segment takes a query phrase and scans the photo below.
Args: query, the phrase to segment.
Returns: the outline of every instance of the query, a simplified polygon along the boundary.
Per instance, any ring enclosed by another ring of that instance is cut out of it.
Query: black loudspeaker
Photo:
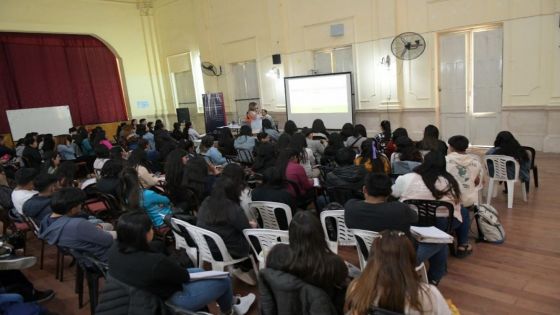
[[[177,117],[177,121],[180,123],[184,123],[190,121],[190,113],[188,108],[178,108],[176,109]]]
[[[272,60],[274,65],[281,64],[281,55],[279,54],[275,54],[273,55],[272,56]]]

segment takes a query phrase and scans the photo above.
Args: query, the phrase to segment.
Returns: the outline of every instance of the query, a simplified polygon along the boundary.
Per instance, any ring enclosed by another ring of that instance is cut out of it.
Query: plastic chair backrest
[[[417,226],[436,226],[436,216],[438,208],[445,208],[448,213],[448,221],[447,226],[445,232],[450,232],[454,211],[454,205],[449,202],[438,200],[409,199],[402,201],[418,212],[418,221]]]
[[[484,155],[485,164],[488,166],[489,172],[488,176],[492,179],[499,181],[518,180],[519,176],[520,167],[518,162],[512,157],[504,155]],[[514,165],[515,171],[514,178],[508,178],[507,165]],[[493,171],[490,170],[493,169]]]
[[[345,246],[352,246],[356,245],[355,237],[354,236],[347,227],[345,223],[344,212],[346,210],[323,210],[320,215],[320,220],[330,249],[336,254],[338,245]],[[331,240],[328,233],[327,224],[327,218],[332,218],[336,223],[336,240]]]
[[[282,203],[274,202],[260,201],[257,201],[249,203],[249,209],[256,209],[263,222],[263,228],[266,229],[281,230],[276,212],[277,210],[282,211],[286,219],[287,223],[288,227],[289,225],[292,218],[292,214],[290,206]],[[288,228],[287,225],[284,229],[285,230]]]
[[[185,226],[189,234],[193,239],[197,245],[199,252],[199,259],[202,261],[215,262],[216,260],[212,254],[211,247],[206,238],[208,238],[213,240],[220,253],[222,258],[222,262],[232,261],[233,259],[229,253],[222,238],[218,234],[182,221],[181,225]],[[178,223],[177,221],[174,222]]]
[[[367,263],[367,262],[372,244],[375,239],[381,236],[379,233],[372,231],[356,229],[350,229],[349,231],[353,234],[356,240],[360,265],[360,269],[363,271]]]
[[[253,154],[251,150],[243,149],[237,149],[237,157],[239,162],[241,163],[245,163],[252,164],[254,161]]]
[[[530,167],[532,169],[534,168],[535,164],[536,154],[536,150],[532,147],[526,146],[522,146],[522,149],[526,151],[528,154],[531,162]]]
[[[258,261],[264,263],[266,255],[270,250],[273,246],[279,243],[289,244],[289,232],[287,231],[268,229],[244,229],[243,233],[249,244]],[[259,252],[254,246],[253,239],[258,241],[261,250]],[[260,255],[260,252],[263,252],[263,255]]]

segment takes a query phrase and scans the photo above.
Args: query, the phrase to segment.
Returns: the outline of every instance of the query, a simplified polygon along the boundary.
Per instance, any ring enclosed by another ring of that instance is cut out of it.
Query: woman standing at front
[[[248,106],[247,116],[246,117],[246,121],[251,127],[254,134],[259,133],[262,128],[262,117],[260,114],[258,106],[256,102],[250,102]]]

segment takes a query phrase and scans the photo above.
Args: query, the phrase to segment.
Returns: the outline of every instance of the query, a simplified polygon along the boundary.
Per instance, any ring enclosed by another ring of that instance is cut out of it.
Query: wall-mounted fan
[[[402,60],[412,60],[417,58],[424,52],[426,45],[424,38],[420,34],[412,32],[406,32],[398,35],[394,38],[391,44],[391,50],[395,57]]]
[[[210,76],[219,76],[222,74],[222,70],[221,66],[217,67],[213,64],[210,62],[202,62],[201,64],[202,72],[207,75]]]

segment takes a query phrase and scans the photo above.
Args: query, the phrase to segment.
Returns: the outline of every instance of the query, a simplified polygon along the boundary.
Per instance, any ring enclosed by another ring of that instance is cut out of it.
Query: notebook
[[[453,237],[450,235],[433,226],[425,227],[411,226],[410,230],[411,234],[418,242],[425,243],[453,243]]]
[[[190,273],[190,280],[193,281],[199,280],[210,279],[224,278],[229,276],[229,272],[217,271],[206,271],[202,272]]]

